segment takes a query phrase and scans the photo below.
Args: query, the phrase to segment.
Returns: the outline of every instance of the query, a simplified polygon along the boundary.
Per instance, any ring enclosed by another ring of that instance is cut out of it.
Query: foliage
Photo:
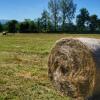
[[[0,24],[0,32],[5,31],[12,33],[43,33],[63,33],[61,32],[66,33],[70,32],[77,33],[93,33],[97,32],[100,33],[100,20],[97,15],[93,14],[94,15],[90,15],[88,10],[85,8],[80,9],[80,13],[76,16],[76,23],[73,23],[73,18],[75,18],[76,4],[75,5],[74,0],[49,0],[48,5],[48,10],[44,9],[40,17],[34,20],[26,19],[22,22],[19,22],[15,20],[12,20],[8,22],[5,24]]]
[[[29,21],[28,19],[25,19],[25,21],[20,23],[19,26],[19,32],[22,33],[29,33],[31,31],[29,30],[30,28],[29,24],[30,26]]]
[[[12,33],[16,33],[18,29],[17,30],[17,26],[18,22],[16,20],[12,20],[6,23],[8,32]]]
[[[56,33],[58,29],[59,15],[59,0],[50,0],[48,4],[48,8],[50,9],[51,15],[52,23],[54,23],[54,30]]]
[[[98,19],[97,22],[97,29],[100,33],[100,19]]]
[[[4,31],[3,30],[3,26],[0,22],[0,32]]]
[[[81,10],[80,8],[80,13],[81,14],[77,15],[76,24],[77,22],[77,30],[80,31],[85,31],[88,24],[89,18],[89,13],[87,9],[86,8],[82,8]]]
[[[61,14],[62,26],[62,30],[64,33],[66,29],[66,25],[64,24],[72,22],[71,20],[75,17],[74,16],[76,9],[76,4],[73,3],[73,0],[60,0],[60,6]]]
[[[96,31],[98,24],[97,26],[98,22],[98,18],[97,15],[94,15],[90,16],[90,22],[89,27],[91,32],[92,32]]]
[[[51,29],[49,29],[49,25],[50,19],[49,14],[45,9],[42,14],[41,20],[42,24],[42,30],[43,32],[47,32]]]

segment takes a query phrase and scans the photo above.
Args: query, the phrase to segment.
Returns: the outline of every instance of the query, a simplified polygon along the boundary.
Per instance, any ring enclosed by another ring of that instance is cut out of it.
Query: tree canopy
[[[20,22],[16,20],[11,20],[5,24],[1,24],[0,22],[0,32],[5,31],[12,33],[18,33],[16,32],[23,33],[52,33],[56,32],[63,33],[71,32],[78,33],[84,33],[82,32],[91,33],[89,32],[93,33],[97,32],[100,33],[100,20],[96,14],[90,15],[89,11],[85,8],[81,8],[80,11],[80,12],[75,18],[75,14],[77,6],[74,2],[73,0],[49,0],[48,5],[48,9],[44,9],[40,17],[34,20],[26,19],[24,21]],[[74,23],[73,24],[73,19],[77,21]]]

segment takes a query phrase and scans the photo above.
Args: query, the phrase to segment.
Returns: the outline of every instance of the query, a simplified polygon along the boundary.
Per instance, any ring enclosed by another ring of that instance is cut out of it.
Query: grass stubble
[[[9,36],[0,36],[0,100],[69,100],[71,99],[65,96],[64,96],[55,90],[50,81],[48,78],[48,69],[47,64],[48,56],[51,50],[52,45],[56,42],[55,41],[61,38],[66,37],[89,37],[94,37],[99,38],[99,35],[78,35],[54,34],[43,34],[23,35],[25,34],[21,35],[17,34],[19,35]]]

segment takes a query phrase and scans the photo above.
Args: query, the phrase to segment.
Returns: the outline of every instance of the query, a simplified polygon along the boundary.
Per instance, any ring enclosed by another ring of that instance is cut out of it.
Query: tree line
[[[75,14],[77,6],[73,1],[74,0],[49,0],[48,5],[48,9],[43,11],[40,18],[38,18],[34,20],[26,19],[22,22],[20,22],[16,20],[11,20],[5,24],[1,24],[0,22],[0,32],[5,31],[9,32],[10,33],[59,33],[67,33],[69,32],[74,33],[78,32],[79,33],[86,33],[93,32],[91,33],[98,32],[99,34],[100,30],[100,20],[97,15],[90,15],[88,10],[85,8],[80,9],[80,13],[75,18]],[[75,21],[77,22],[73,23],[73,19],[77,20]]]

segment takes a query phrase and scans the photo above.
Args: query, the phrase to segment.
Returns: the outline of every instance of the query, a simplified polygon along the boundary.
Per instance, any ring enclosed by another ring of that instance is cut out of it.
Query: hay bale
[[[2,35],[7,35],[8,32],[4,31],[3,33],[2,31]]]
[[[66,95],[76,99],[77,100],[85,100],[86,98],[96,94],[99,94],[100,92],[100,55],[100,39],[84,38],[69,38],[65,39],[62,39],[56,42],[56,43],[52,49],[49,57],[48,64],[48,73],[49,77],[53,84],[56,88],[58,90],[62,93]]]

